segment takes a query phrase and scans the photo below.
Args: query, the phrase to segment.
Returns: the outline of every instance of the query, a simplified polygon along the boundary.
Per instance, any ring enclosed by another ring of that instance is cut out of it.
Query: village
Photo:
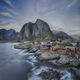
[[[49,40],[43,39],[45,40],[41,41],[36,40],[31,42],[32,41],[25,41],[19,44],[14,46],[15,48],[20,49],[26,49],[26,52],[30,53],[34,53],[38,56],[36,56],[37,60],[42,61],[53,61],[54,64],[59,65],[65,65],[69,66],[78,67],[80,64],[80,42],[79,41],[73,42],[72,42],[69,40],[64,40],[60,39],[54,40]]]
[[[76,77],[77,75],[77,80],[80,80],[78,79],[80,75],[80,68],[79,70],[80,66],[80,42],[78,41],[72,41],[68,39],[62,40],[64,39],[57,39],[53,40],[47,39],[49,40],[45,39],[41,40],[39,39],[37,39],[33,41],[23,41],[23,42],[13,46],[16,47],[14,48],[26,50],[26,52],[30,54],[34,54],[34,55],[36,58],[38,62],[38,64],[40,64],[44,65],[48,63],[48,66],[53,66],[51,67],[58,66],[60,69],[62,66],[63,70],[65,68],[69,70],[70,70],[70,73],[71,71],[73,75],[73,72]],[[54,79],[58,78],[57,79],[61,77],[62,73],[52,69],[47,71],[43,70],[38,76],[42,77],[42,79],[45,79],[50,80]],[[76,80],[75,78],[74,80]]]

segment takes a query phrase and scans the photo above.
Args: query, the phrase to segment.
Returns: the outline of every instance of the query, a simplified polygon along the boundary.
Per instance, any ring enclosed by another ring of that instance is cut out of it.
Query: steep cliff
[[[21,30],[20,33],[21,40],[22,39],[27,39],[28,37],[42,35],[48,35],[46,36],[54,37],[52,32],[49,27],[49,26],[45,21],[38,19],[37,20],[35,23],[30,22],[25,24],[24,25]]]

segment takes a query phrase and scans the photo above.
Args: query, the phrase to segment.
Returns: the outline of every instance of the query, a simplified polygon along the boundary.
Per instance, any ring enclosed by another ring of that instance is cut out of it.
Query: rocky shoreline
[[[69,68],[69,70],[74,72],[78,79],[77,80],[80,80],[80,57],[77,53],[75,56],[73,56],[66,54],[57,54],[57,53],[45,50],[43,50],[39,49],[39,46],[38,45],[34,45],[30,43],[31,44],[20,43],[22,44],[15,45],[14,47],[18,49],[27,49],[25,50],[29,53],[33,53],[38,61],[40,63],[45,62],[49,62],[53,65],[56,65],[60,67],[63,66],[61,67]],[[48,78],[46,79],[52,78],[50,80],[56,77],[59,78],[57,77],[61,76],[61,74],[57,72],[53,71],[54,72],[50,72],[53,70],[49,71],[45,72],[45,71],[39,74],[40,77],[41,75],[42,79],[46,78],[44,79]],[[73,79],[75,80],[77,79]]]

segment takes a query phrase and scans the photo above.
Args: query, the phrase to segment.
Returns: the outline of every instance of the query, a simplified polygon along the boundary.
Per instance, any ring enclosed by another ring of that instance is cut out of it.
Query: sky
[[[53,30],[62,30],[70,34],[80,34],[80,0],[0,0],[0,28],[12,29],[10,28],[17,30],[15,31],[20,31],[20,30],[25,23],[31,22],[35,22],[37,18],[38,19],[41,19],[47,22],[49,25],[52,31]]]

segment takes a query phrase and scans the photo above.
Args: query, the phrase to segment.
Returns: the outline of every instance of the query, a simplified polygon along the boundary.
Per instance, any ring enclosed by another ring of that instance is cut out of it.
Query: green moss
[[[64,46],[70,46],[71,44],[69,40],[65,40],[62,42],[62,46],[66,47]]]

